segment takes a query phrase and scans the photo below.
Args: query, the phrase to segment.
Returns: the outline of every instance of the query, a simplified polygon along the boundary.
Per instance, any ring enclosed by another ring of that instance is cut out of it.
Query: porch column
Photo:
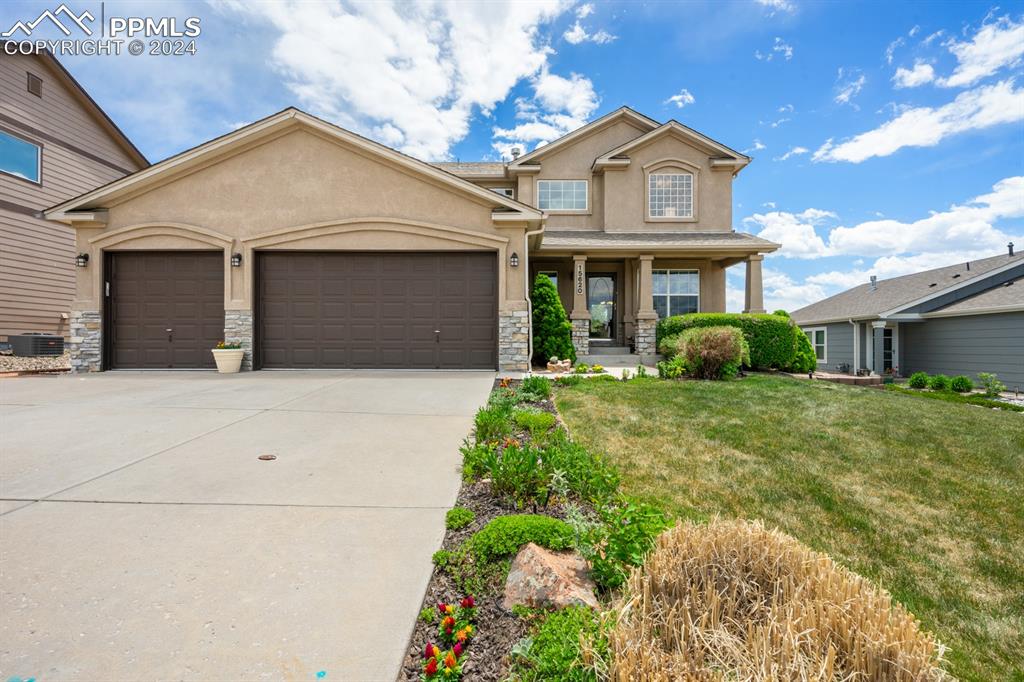
[[[884,330],[887,323],[883,320],[876,320],[871,322],[872,334],[872,346],[873,350],[872,363],[872,372],[879,376],[884,375]]]
[[[638,299],[634,340],[635,353],[640,356],[642,362],[650,363],[654,361],[657,352],[656,343],[656,325],[658,317],[653,305],[653,255],[639,255],[639,266]]]
[[[573,258],[573,302],[570,317],[572,328],[572,342],[577,354],[577,360],[582,356],[589,355],[590,312],[587,303],[586,255],[575,254]]]
[[[746,264],[745,291],[745,306],[744,313],[764,313],[762,274],[762,263],[764,256],[760,254],[755,254],[748,257]]]

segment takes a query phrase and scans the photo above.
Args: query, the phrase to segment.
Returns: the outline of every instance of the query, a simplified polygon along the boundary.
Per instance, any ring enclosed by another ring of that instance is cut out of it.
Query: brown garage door
[[[497,286],[495,253],[396,253],[282,252],[258,254],[258,281],[259,300],[257,353],[259,366],[267,368],[466,368],[495,369],[497,360]]]
[[[223,338],[224,318],[224,289],[223,256],[222,252],[114,252],[107,255],[107,276],[110,286],[106,336],[108,367],[118,369],[210,368],[215,367],[210,350]]]

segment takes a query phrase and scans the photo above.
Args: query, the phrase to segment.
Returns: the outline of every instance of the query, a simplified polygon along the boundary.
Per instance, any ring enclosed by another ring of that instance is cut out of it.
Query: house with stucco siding
[[[655,353],[654,325],[661,315],[725,311],[726,267],[746,264],[746,310],[762,313],[761,259],[780,245],[732,229],[732,183],[752,159],[675,121],[660,123],[625,106],[511,162],[424,163],[291,107],[47,210],[46,215],[75,229],[78,251],[89,255],[88,267],[78,269],[73,317],[72,361],[75,369],[211,367],[210,348],[222,338],[244,346],[246,368],[433,368],[528,369],[531,350],[529,290],[538,272],[551,277],[571,318],[574,344],[581,356],[613,351],[649,361]]]

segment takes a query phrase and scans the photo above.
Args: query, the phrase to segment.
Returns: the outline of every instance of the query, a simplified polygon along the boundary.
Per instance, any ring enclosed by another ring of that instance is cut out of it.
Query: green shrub
[[[464,507],[454,507],[446,513],[445,523],[447,529],[454,530],[459,530],[471,524],[476,517],[473,511]]]
[[[520,401],[539,402],[550,397],[551,393],[551,384],[549,379],[541,376],[530,376],[523,379],[518,391]]]
[[[735,327],[721,326],[719,327],[699,327],[686,330],[682,335],[680,345],[680,356],[684,358],[687,367],[692,374],[698,378],[715,380],[735,377],[744,364],[749,364],[749,349],[741,331]]]
[[[590,366],[584,363],[575,366],[573,371],[577,374],[584,374],[590,372]]]
[[[575,362],[576,354],[572,342],[572,326],[567,317],[555,286],[547,275],[538,272],[531,294],[533,332],[534,364],[544,365],[552,357],[563,359],[567,358]]]
[[[513,678],[525,682],[543,682],[549,680],[557,680],[567,682],[596,682],[601,678],[596,670],[603,670],[609,657],[609,650],[606,631],[598,613],[586,606],[571,606],[548,614],[532,632],[513,649],[512,664]]]
[[[670,360],[678,356],[681,351],[682,333],[665,337],[658,342],[658,352],[666,358],[666,360]]]
[[[477,411],[475,418],[475,438],[478,443],[490,441],[499,440],[511,434],[512,430],[511,406],[503,404],[492,402]]]
[[[555,384],[559,386],[564,386],[568,387],[573,386],[577,386],[583,379],[583,377],[572,375],[565,375],[555,378]]]
[[[498,447],[496,443],[481,442],[471,443],[465,439],[460,449],[463,459],[463,479],[472,480],[479,478],[489,471],[491,461],[496,455]]]
[[[685,375],[687,372],[685,360],[682,356],[678,355],[669,360],[658,362],[656,366],[658,371],[658,376],[663,379],[677,379]]]
[[[924,389],[928,387],[929,383],[929,375],[925,372],[919,371],[914,373],[909,377],[908,386],[915,389]]]
[[[716,326],[739,327],[748,343],[751,357],[750,366],[760,368],[772,368],[783,369],[793,366],[796,344],[794,333],[804,334],[789,319],[773,315],[763,314],[697,313],[660,319],[656,328],[656,336],[660,349],[661,340],[692,328]]]
[[[950,389],[957,393],[967,393],[972,391],[974,387],[973,381],[968,376],[962,375],[954,376],[950,381]]]
[[[508,515],[495,518],[465,541],[462,551],[478,565],[486,564],[498,559],[516,554],[523,545],[531,542],[551,550],[563,550],[571,547],[573,538],[572,528],[562,520],[540,515]]]
[[[793,326],[794,352],[794,358],[792,364],[782,369],[796,373],[807,373],[817,369],[817,358],[813,347],[807,335],[799,328],[799,327]]]
[[[526,429],[535,441],[540,438],[555,425],[555,417],[552,413],[536,410],[518,410],[513,413],[513,418],[516,424],[521,428]]]
[[[438,617],[438,611],[436,607],[431,605],[423,608],[420,613],[418,619],[428,624],[432,624]]]
[[[978,406],[987,408],[998,409],[1016,412],[1024,412],[1024,406],[1017,405],[1007,402],[993,399],[976,394],[958,394],[950,392],[927,392],[911,390],[897,384],[887,384],[884,389],[894,392],[917,397]]]
[[[991,397],[996,397],[1002,392],[1006,390],[1006,386],[998,379],[996,374],[982,372],[977,375],[986,396]]]
[[[450,551],[441,549],[443,550],[437,550],[432,556],[432,562],[438,567],[445,570],[451,563],[454,556],[454,553]]]
[[[778,309],[773,311],[772,315],[785,318],[790,319],[790,316],[788,312],[782,309]]]
[[[599,507],[598,513],[601,523],[591,528],[587,536],[581,540],[578,549],[591,565],[591,575],[598,586],[606,590],[615,589],[623,584],[632,567],[640,566],[653,545],[655,539],[669,524],[667,517],[659,510],[651,505],[624,500],[616,504]]]
[[[948,376],[940,374],[929,377],[929,389],[937,391],[948,391],[950,388],[950,380]]]
[[[565,431],[557,430],[549,438],[542,453],[542,463],[550,479],[559,476],[566,489],[563,493],[570,492],[585,500],[597,502],[610,498],[617,491],[619,484],[619,476],[616,469],[602,455],[591,452],[580,444],[573,442]]]
[[[504,448],[500,454],[495,450],[494,457],[487,462],[492,491],[495,496],[510,498],[518,508],[541,499],[546,501],[548,476],[541,465],[541,450],[529,444],[524,445],[513,443]]]

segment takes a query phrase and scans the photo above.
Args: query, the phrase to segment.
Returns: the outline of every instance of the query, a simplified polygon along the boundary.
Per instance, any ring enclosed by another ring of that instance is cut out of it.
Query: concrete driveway
[[[394,680],[431,571],[430,557],[444,534],[444,511],[453,504],[459,487],[458,446],[471,427],[473,412],[487,399],[493,372],[260,372],[235,375],[159,372],[6,379],[0,387],[0,678],[107,680]]]

